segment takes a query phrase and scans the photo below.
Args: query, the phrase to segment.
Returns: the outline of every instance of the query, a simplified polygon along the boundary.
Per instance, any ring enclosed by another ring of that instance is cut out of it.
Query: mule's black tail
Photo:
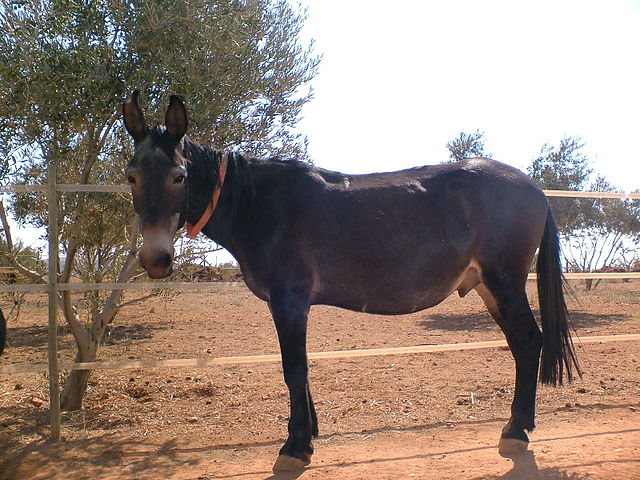
[[[2,354],[4,350],[5,346],[6,338],[6,321],[4,317],[1,308],[0,311],[0,354]]]
[[[551,211],[548,210],[544,232],[539,250],[537,262],[537,280],[543,338],[543,344],[540,371],[540,379],[542,383],[555,385],[563,383],[563,374],[566,368],[566,374],[569,381],[573,379],[572,367],[575,366],[577,373],[582,376],[569,330],[568,311],[564,298],[563,287],[564,280],[561,266],[559,236]]]

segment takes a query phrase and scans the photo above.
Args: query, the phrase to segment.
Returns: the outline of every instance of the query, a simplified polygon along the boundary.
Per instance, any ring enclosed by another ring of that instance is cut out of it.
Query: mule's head
[[[171,274],[174,254],[173,244],[176,231],[184,224],[187,203],[186,160],[180,155],[182,141],[187,129],[188,121],[186,110],[182,101],[177,96],[171,96],[165,119],[166,129],[148,127],[138,103],[138,92],[136,89],[123,104],[124,125],[129,134],[133,137],[135,148],[134,155],[125,172],[132,191],[134,207],[139,217],[143,242],[139,255],[140,262],[150,277],[156,279],[166,277]]]

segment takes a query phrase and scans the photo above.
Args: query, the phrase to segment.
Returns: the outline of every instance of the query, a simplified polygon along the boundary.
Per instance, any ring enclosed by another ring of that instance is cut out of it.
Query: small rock
[[[199,420],[199,418],[194,416],[195,417],[188,417],[186,420],[190,423],[197,423]]]
[[[14,387],[14,390],[19,390],[23,389],[23,386],[21,384],[17,383]]]
[[[631,406],[629,408],[632,412],[636,412],[639,410],[635,407]]]
[[[585,388],[579,388],[578,390],[577,388],[577,393],[585,394],[590,392],[591,391]]]

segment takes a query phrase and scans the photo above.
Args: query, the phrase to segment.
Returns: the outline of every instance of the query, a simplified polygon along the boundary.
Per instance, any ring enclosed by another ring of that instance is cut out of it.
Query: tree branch
[[[81,351],[87,348],[91,335],[82,325],[79,319],[76,307],[72,304],[71,291],[63,291],[61,296],[62,298],[62,310]],[[87,185],[92,168],[98,157],[100,151],[118,117],[113,113],[111,117],[106,122],[100,139],[96,145],[95,138],[90,138],[93,144],[85,161],[78,183]],[[79,232],[81,225],[78,219],[79,213],[76,213],[76,218],[66,251],[66,259],[65,264],[60,276],[61,282],[67,283],[70,281],[72,272],[75,264],[75,259],[79,246]],[[86,192],[78,192],[78,205],[77,212],[81,212],[86,198]],[[88,137],[93,137],[89,133]]]
[[[15,250],[12,238],[10,225],[9,225],[5,209],[2,200],[0,200],[0,220],[1,221],[9,256],[9,260],[13,268],[30,279],[34,283],[42,284],[47,283],[43,275],[22,265],[17,259],[15,254]]]
[[[150,298],[157,296],[159,294],[157,292],[153,293],[147,294],[141,297],[131,300],[125,302],[117,305],[116,306],[115,308],[119,310],[125,307],[138,304]]]
[[[102,340],[107,325],[112,322],[115,315],[120,308],[119,303],[124,291],[122,290],[113,290],[105,302],[101,312],[93,318],[91,328],[91,341],[98,343]],[[139,233],[138,226],[138,219],[134,218],[132,229],[129,241],[129,249],[116,283],[125,283],[129,281],[139,267],[137,260],[137,255],[136,246]]]

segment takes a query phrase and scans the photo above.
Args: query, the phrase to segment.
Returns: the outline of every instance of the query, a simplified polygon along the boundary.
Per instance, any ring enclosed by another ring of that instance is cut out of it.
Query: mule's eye
[[[132,176],[128,176],[127,179],[129,183],[129,184],[134,185],[136,184],[136,181],[134,177]]]
[[[179,175],[175,178],[174,183],[177,184],[181,184],[185,182],[186,178],[184,175]]]

